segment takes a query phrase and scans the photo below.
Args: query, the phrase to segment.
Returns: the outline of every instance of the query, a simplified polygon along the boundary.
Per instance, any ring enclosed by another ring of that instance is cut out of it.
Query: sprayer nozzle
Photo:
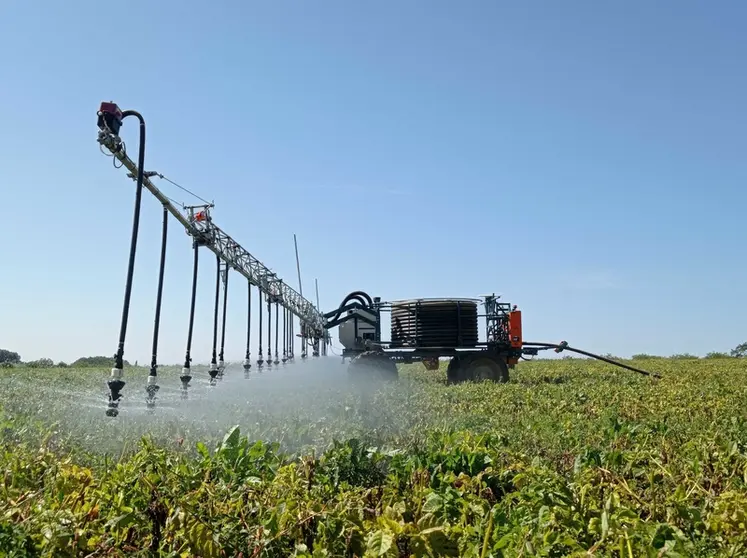
[[[122,379],[122,369],[113,368],[112,371],[112,377],[107,382],[110,391],[108,408],[106,412],[107,416],[116,417],[118,414],[118,405],[121,398],[121,391],[125,385],[125,383]]]
[[[150,376],[148,382],[148,384],[145,389],[146,391],[146,406],[149,410],[155,408],[156,398],[157,400],[156,394],[160,388],[159,386],[155,384],[155,377]],[[151,379],[153,380],[151,383]]]
[[[182,384],[182,398],[185,398],[189,387],[189,384],[192,378],[190,374],[190,369],[184,368],[180,377],[180,380]]]

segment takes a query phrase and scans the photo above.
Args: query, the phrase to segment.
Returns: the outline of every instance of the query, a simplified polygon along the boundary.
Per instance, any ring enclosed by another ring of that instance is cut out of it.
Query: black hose
[[[167,242],[168,216],[168,209],[164,205],[163,211],[162,242],[156,303],[152,349],[152,357],[150,371],[149,375],[153,377],[157,376],[157,355],[162,299],[163,286],[165,270],[165,266]]]
[[[245,360],[247,361],[247,365],[250,366],[249,360],[251,356],[250,350],[251,334],[251,319],[252,297],[252,286],[251,282],[248,282],[248,292],[247,315],[247,324],[246,347]]]
[[[227,307],[228,279],[230,267],[226,266],[225,271],[224,282],[223,305],[222,313],[221,340],[221,344],[219,356],[219,362],[224,363],[224,353],[225,343],[226,329]]]
[[[289,326],[289,355],[291,360],[295,359],[294,358],[294,342],[295,344],[294,335],[294,315],[289,312],[290,321]]]
[[[278,346],[279,334],[279,322],[280,324],[279,315],[279,303],[277,299],[275,301],[275,358],[274,365],[279,363],[278,355],[279,356]]]
[[[343,301],[342,305],[340,306],[344,306],[350,299],[355,298],[362,302],[366,301],[364,305],[369,306],[373,306],[373,301],[371,297],[366,293],[362,291],[354,291],[349,294]]]
[[[118,416],[118,406],[122,390],[125,384],[123,379],[124,357],[124,350],[129,312],[134,272],[134,268],[137,244],[142,196],[144,171],[145,141],[145,123],[141,114],[133,110],[127,110],[122,113],[122,119],[128,116],[136,116],[140,123],[138,167],[135,202],[129,258],[119,336],[118,345],[114,360],[114,369],[111,377],[107,383],[110,391],[108,408],[106,414],[112,416]]]
[[[329,318],[329,322],[337,321],[342,314],[347,303],[354,299],[366,308],[373,308],[373,300],[368,294],[362,291],[353,291],[345,297],[340,305],[336,314]]]
[[[214,313],[213,334],[212,349],[211,364],[213,367],[217,365],[217,353],[216,355],[217,347],[218,323],[220,288],[220,258],[216,253],[216,265],[217,263],[216,280],[215,296]]]
[[[262,307],[263,297],[261,289],[258,288],[258,293],[259,299],[258,303],[259,311],[259,334],[258,338],[259,342],[259,350],[257,363],[260,368],[264,362],[263,357],[263,309]]]
[[[193,247],[194,251],[193,270],[191,297],[191,301],[189,319],[188,334],[186,351],[184,369],[189,370],[191,361],[191,350],[193,334],[196,299],[196,293],[198,273],[198,264],[199,244],[197,240],[195,239]]]
[[[268,365],[272,365],[271,336],[271,330],[272,316],[271,309],[272,309],[270,296],[268,293],[267,298],[267,311],[268,315],[267,338],[267,359],[266,361]]]
[[[123,119],[130,115],[138,117],[140,124],[140,140],[138,160],[138,168],[136,188],[136,195],[131,236],[131,240],[124,299],[117,353],[115,357],[115,368],[123,370],[123,359],[131,296],[134,272],[134,268],[138,236],[144,172],[145,140],[145,123],[141,114],[133,110],[127,110],[122,113]]]
[[[630,366],[599,355],[578,349],[562,344],[543,343],[535,342],[522,342],[524,346],[531,346],[544,348],[548,349],[552,348],[569,351],[593,358],[640,374],[661,379],[660,375]]]
[[[288,309],[284,307],[283,310],[283,326],[282,345],[283,349],[282,354],[282,361],[284,364],[287,360],[287,349],[288,327]]]

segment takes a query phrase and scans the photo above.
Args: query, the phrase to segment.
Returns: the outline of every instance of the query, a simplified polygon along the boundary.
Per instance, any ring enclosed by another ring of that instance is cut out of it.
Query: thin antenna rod
[[[317,311],[320,307],[319,300],[319,298],[318,281],[319,280],[315,279],[316,298]]]
[[[301,278],[299,258],[296,235],[294,232],[294,239],[295,253],[297,266],[297,270],[299,286],[299,294],[303,297],[302,285]]]

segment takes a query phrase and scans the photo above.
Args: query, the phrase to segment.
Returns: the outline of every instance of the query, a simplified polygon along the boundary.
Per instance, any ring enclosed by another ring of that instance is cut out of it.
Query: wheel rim
[[[500,376],[499,365],[491,359],[480,358],[475,360],[470,364],[468,378],[474,381],[498,380]]]

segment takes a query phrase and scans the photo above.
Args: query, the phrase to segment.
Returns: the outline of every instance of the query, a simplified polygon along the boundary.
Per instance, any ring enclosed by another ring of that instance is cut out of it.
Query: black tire
[[[509,373],[508,366],[505,359],[499,355],[488,353],[473,353],[463,358],[459,367],[459,375],[460,381],[470,381],[474,382],[487,381],[491,381],[499,383],[505,383],[509,381]]]
[[[449,362],[446,372],[447,374],[447,384],[456,384],[463,380],[461,380],[460,372],[461,362],[460,358],[458,356],[454,356]]]
[[[352,359],[348,366],[348,373],[354,379],[391,381],[398,380],[398,370],[395,362],[384,352],[368,351],[360,354]]]

